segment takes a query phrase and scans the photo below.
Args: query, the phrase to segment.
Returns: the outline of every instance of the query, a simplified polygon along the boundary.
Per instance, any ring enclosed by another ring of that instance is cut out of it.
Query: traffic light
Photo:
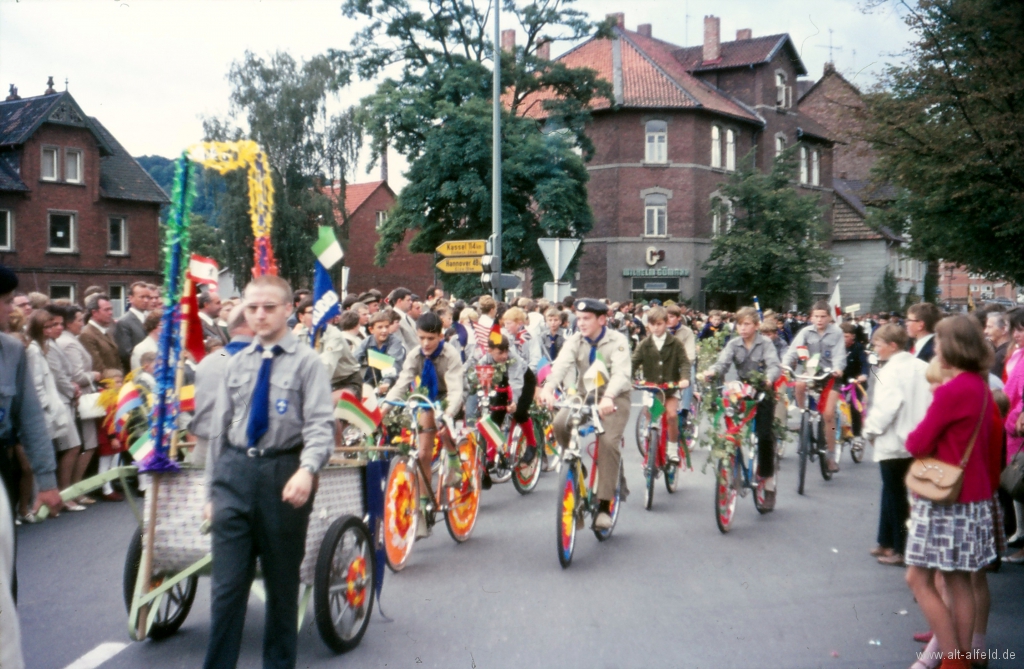
[[[499,286],[500,280],[497,279],[496,275],[500,274],[500,258],[493,255],[493,235],[486,240],[485,249],[485,254],[481,258],[482,272],[481,277],[481,281],[485,289],[493,292],[499,290]]]

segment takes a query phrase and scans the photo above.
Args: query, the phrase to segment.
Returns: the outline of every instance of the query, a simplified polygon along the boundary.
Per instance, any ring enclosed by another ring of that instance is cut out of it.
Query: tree
[[[317,226],[335,224],[335,209],[343,214],[346,177],[353,171],[362,142],[362,131],[354,108],[328,116],[327,105],[350,80],[349,67],[343,54],[333,52],[298,63],[290,55],[278,52],[267,61],[247,51],[243,60],[233,64],[227,76],[232,87],[229,119],[204,118],[206,139],[223,141],[247,137],[257,142],[266,153],[272,168],[275,191],[274,223],[271,238],[281,275],[297,286],[310,284],[314,258],[309,248],[317,237]],[[237,278],[251,274],[253,239],[248,211],[247,180],[242,172],[226,175],[227,190],[218,198],[217,219],[227,250],[226,262]],[[239,117],[244,117],[246,131],[234,124]]]
[[[896,277],[892,270],[888,267],[876,287],[871,309],[874,313],[898,311],[901,306],[901,298]]]
[[[917,36],[906,55],[906,65],[889,67],[877,92],[867,99],[874,122],[868,134],[878,153],[877,176],[901,187],[904,193],[886,213],[886,224],[911,238],[908,252],[922,260],[946,259],[987,275],[1024,283],[1024,51],[1024,3],[999,0],[919,0],[915,7],[902,0],[899,4],[907,10],[906,21]]]
[[[827,273],[831,265],[831,254],[819,245],[827,236],[826,226],[818,200],[813,196],[802,196],[792,187],[796,169],[794,146],[776,159],[770,173],[762,173],[755,168],[752,156],[748,154],[740,163],[741,167],[720,190],[722,195],[713,206],[723,228],[713,240],[711,254],[705,263],[707,292],[733,293],[748,304],[756,294],[762,307],[784,310],[791,301],[806,293],[813,276]]]
[[[489,15],[470,0],[444,0],[414,7],[404,0],[347,0],[343,7],[346,16],[370,21],[353,41],[350,56],[362,78],[374,78],[400,65],[400,72],[381,81],[374,94],[361,101],[364,122],[375,158],[388,143],[409,158],[408,183],[383,227],[375,261],[382,266],[410,229],[418,231],[409,248],[415,252],[431,252],[442,240],[482,238],[491,233],[491,88]],[[589,22],[583,13],[571,8],[572,0],[554,0],[541,4],[521,4],[505,0],[503,10],[515,16],[527,40],[500,60],[504,108],[502,115],[502,270],[533,269],[535,278],[548,271],[535,241],[542,236],[581,237],[592,227],[592,215],[587,198],[585,159],[594,149],[584,130],[592,101],[611,97],[610,85],[588,69],[574,69],[538,56],[540,44],[558,39],[578,40],[609,29]],[[446,289],[468,295],[481,292],[478,277],[445,276]]]

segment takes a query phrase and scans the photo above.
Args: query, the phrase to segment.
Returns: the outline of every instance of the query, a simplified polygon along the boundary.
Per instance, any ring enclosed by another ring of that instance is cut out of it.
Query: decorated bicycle
[[[643,468],[645,479],[645,509],[650,510],[653,504],[653,497],[656,480],[664,474],[666,488],[669,493],[674,493],[678,488],[680,478],[679,474],[684,468],[692,471],[690,450],[685,440],[679,441],[679,453],[676,459],[669,458],[668,449],[668,420],[676,420],[675,416],[669,417],[666,409],[665,392],[684,387],[677,383],[659,384],[635,383],[632,388],[643,392],[643,404],[647,414],[646,428],[637,442],[643,457]]]

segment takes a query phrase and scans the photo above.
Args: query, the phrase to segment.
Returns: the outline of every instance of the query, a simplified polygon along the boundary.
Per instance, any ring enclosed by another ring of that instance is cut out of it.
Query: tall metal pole
[[[492,254],[495,260],[493,272],[500,273],[502,269],[502,247],[501,243],[502,233],[501,202],[501,103],[500,62],[501,50],[500,15],[501,0],[493,0],[494,13],[493,74],[493,119],[492,158],[493,162],[492,169],[493,176],[492,183],[492,231],[493,237]],[[498,287],[493,287],[494,299],[499,299],[502,290]]]

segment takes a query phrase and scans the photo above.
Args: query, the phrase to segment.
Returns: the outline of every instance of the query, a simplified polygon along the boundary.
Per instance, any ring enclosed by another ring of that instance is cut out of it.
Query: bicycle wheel
[[[734,515],[738,496],[735,487],[734,475],[735,453],[719,459],[716,466],[716,487],[715,502],[716,522],[721,533],[726,533],[730,530]]]
[[[644,437],[644,455],[643,470],[645,478],[644,503],[645,510],[650,510],[652,506],[654,490],[658,471],[657,464],[657,451],[660,438],[660,430],[656,427],[652,426],[647,431]]]
[[[419,484],[413,461],[405,457],[399,457],[392,461],[385,490],[385,500],[383,520],[385,552],[387,564],[392,571],[398,572],[404,568],[414,545],[419,517],[418,506]]]
[[[812,429],[808,415],[805,411],[801,417],[801,422],[799,435],[798,454],[799,458],[798,473],[798,494],[803,495],[804,491],[806,473],[808,460],[813,447],[813,442],[811,434]]]
[[[445,515],[446,526],[451,537],[458,543],[466,541],[471,534],[478,516],[480,488],[478,475],[477,450],[471,440],[463,438],[457,446],[462,466],[462,484],[457,488],[447,487],[447,509]]]
[[[854,463],[860,464],[863,460],[865,449],[864,442],[862,437],[856,437],[851,441],[850,448],[850,455]]]
[[[521,459],[527,447],[526,436],[521,426],[517,424],[513,429],[510,438],[511,451],[516,464],[513,468],[513,475],[512,480],[514,488],[521,494],[528,494],[535,488],[540,478],[542,454],[539,448],[532,462],[528,464],[523,463]]]
[[[571,564],[575,543],[577,520],[580,510],[578,469],[576,460],[569,460],[566,464],[561,480],[559,491],[556,522],[556,532],[558,556],[561,566],[566,569]]]
[[[511,441],[509,437],[506,437],[503,443],[497,445],[494,464],[490,472],[492,483],[498,484],[507,482],[513,477],[513,470],[510,459],[510,453]],[[502,435],[508,435],[507,431],[503,430]]]
[[[829,469],[828,463],[829,461],[824,432],[824,419],[820,419],[817,424],[817,440],[816,449],[818,453],[819,464],[822,476],[825,481],[830,481],[832,477],[832,473]],[[841,446],[837,442],[837,449]]]
[[[375,562],[373,544],[368,530],[360,519],[350,515],[335,520],[327,530],[319,551],[314,576],[313,600],[316,625],[322,640],[335,652],[344,653],[356,647],[366,631],[372,611],[375,588]]]
[[[679,449],[680,465],[672,464],[670,460],[663,469],[665,478],[666,491],[671,494],[678,490],[683,468],[689,461],[689,453],[687,448],[685,439],[680,439],[679,444]]]
[[[609,512],[612,520],[612,526],[606,530],[594,530],[595,535],[599,541],[605,541],[610,537],[616,525],[621,506],[621,495],[624,479],[624,472],[622,462],[620,458],[620,464],[617,484],[613,499],[611,500]]]
[[[188,616],[196,594],[199,576],[193,575],[179,582],[163,595],[156,609],[150,608],[149,615],[155,617],[148,633],[149,639],[158,640],[172,636],[180,627]],[[133,533],[127,553],[123,574],[123,596],[127,610],[130,614],[143,552],[143,536],[141,530],[137,528]],[[152,587],[158,587],[167,575],[154,573]]]
[[[642,458],[645,454],[645,449],[643,441],[651,423],[649,409],[646,407],[642,407],[637,418],[635,428],[635,435],[637,447]]]
[[[555,438],[553,424],[543,425],[539,422],[535,422],[535,429],[537,433],[537,444],[543,444],[543,455],[542,472],[549,472],[555,470],[558,466],[561,455],[561,450]]]

